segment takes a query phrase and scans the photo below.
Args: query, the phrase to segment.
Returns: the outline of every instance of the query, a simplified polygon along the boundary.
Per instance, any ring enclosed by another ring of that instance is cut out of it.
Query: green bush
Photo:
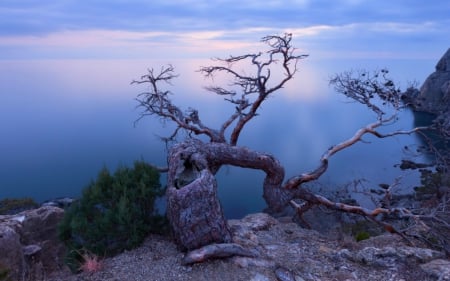
[[[31,198],[5,198],[7,199],[0,200],[0,215],[11,215],[19,213],[23,211],[37,208],[39,205]]]
[[[10,270],[6,268],[2,265],[0,263],[0,281],[5,281],[12,280],[9,278],[10,274]]]
[[[99,256],[110,256],[138,246],[150,232],[161,232],[168,228],[165,217],[160,215],[155,207],[155,200],[164,194],[164,190],[161,186],[159,180],[159,172],[147,164],[141,161],[136,161],[133,169],[121,167],[112,176],[105,167],[99,174],[97,180],[93,182],[83,191],[81,199],[74,203],[66,210],[65,215],[59,227],[59,237],[65,243],[69,250],[66,261],[72,270],[77,270],[82,259],[78,253],[82,249],[87,250]]]
[[[362,232],[358,232],[355,236],[355,240],[358,242],[363,241],[361,240],[365,240],[370,238],[370,234],[368,232],[360,231]]]

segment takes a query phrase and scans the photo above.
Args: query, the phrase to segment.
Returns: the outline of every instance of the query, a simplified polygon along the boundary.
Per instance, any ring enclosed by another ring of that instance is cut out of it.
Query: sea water
[[[167,146],[159,137],[170,135],[174,126],[155,117],[147,117],[136,123],[140,111],[134,98],[141,92],[148,90],[147,85],[130,85],[131,81],[146,73],[148,66],[158,68],[168,62],[149,60],[1,60],[0,68],[0,198],[15,197],[32,197],[38,202],[57,197],[77,197],[104,166],[112,170],[121,165],[131,165],[134,160],[144,160],[160,166],[166,165]],[[352,61],[325,61],[307,59],[303,62],[294,80],[263,104],[257,117],[250,121],[242,133],[239,144],[255,150],[271,153],[285,166],[287,178],[317,168],[321,156],[329,147],[349,138],[361,127],[374,121],[375,115],[360,104],[356,104],[337,94],[328,85],[328,79],[334,73],[360,67],[371,69],[388,67],[396,80],[405,88],[408,82],[415,80],[422,82],[431,71],[434,62],[426,60]],[[319,181],[324,189],[333,189],[362,178],[368,188],[400,179],[402,188],[409,190],[418,183],[418,176],[412,172],[403,172],[394,166],[404,159],[418,158],[404,149],[420,144],[417,136],[399,136],[386,139],[365,136],[364,140],[332,157],[327,171]],[[202,89],[213,82],[204,79],[196,70],[209,62],[194,60],[171,61],[180,75],[172,85],[161,85],[173,91],[173,100],[181,109],[198,108],[202,122],[217,129],[235,109],[233,105]],[[262,194],[263,171],[224,166],[217,175],[220,199],[229,218],[240,217],[248,213],[262,210],[265,206]],[[410,111],[399,115],[399,121],[382,130],[411,129],[414,121]],[[214,82],[227,82],[219,79]]]

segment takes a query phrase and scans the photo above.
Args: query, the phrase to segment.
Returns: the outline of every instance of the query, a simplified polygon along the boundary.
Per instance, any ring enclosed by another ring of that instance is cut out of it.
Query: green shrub
[[[112,176],[105,167],[99,174],[97,180],[91,183],[83,192],[81,198],[67,209],[64,217],[59,227],[59,236],[69,249],[66,262],[74,271],[79,267],[81,260],[79,249],[85,249],[99,256],[110,256],[138,246],[150,232],[161,232],[168,228],[165,217],[158,214],[154,200],[163,195],[164,191],[159,182],[159,172],[147,164],[141,161],[136,161],[133,169],[121,167]]]
[[[359,242],[382,234],[384,231],[379,225],[372,221],[370,221],[356,217],[352,217],[356,220],[352,222],[346,222],[341,224],[342,230],[347,235],[354,237],[355,241]]]
[[[19,198],[15,199],[5,198],[7,199],[0,200],[0,215],[11,215],[19,213],[23,211],[37,208],[39,206],[33,199],[29,198]]]
[[[360,231],[362,232],[358,232],[355,236],[355,239],[357,242],[368,239],[370,238],[370,234],[368,232]]]
[[[11,280],[10,276],[10,272],[11,270],[7,268],[3,265],[0,262],[0,281],[7,281]]]
[[[421,177],[421,186],[415,187],[414,189],[419,200],[428,199],[433,197],[442,198],[448,190],[446,187],[450,186],[450,173],[446,169],[438,168],[434,170],[430,169],[420,169]]]

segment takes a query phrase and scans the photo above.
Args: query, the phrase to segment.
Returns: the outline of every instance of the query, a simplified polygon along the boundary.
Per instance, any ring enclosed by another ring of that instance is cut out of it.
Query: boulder
[[[49,273],[62,268],[64,264],[63,259],[65,252],[65,246],[58,238],[58,225],[64,215],[64,210],[56,207],[49,206],[45,206],[37,209],[25,211],[15,215],[8,215],[0,216],[0,254],[0,277],[5,276],[9,278],[5,280],[44,280]]]
[[[20,280],[21,275],[23,271],[24,262],[24,258],[22,252],[22,246],[20,242],[20,235],[12,228],[8,225],[4,224],[0,224],[0,280]]]
[[[77,200],[69,197],[60,197],[62,198],[57,198],[50,200],[45,201],[41,204],[41,208],[43,206],[50,206],[62,208],[64,209],[68,207],[76,201]]]
[[[48,206],[43,207],[25,212],[25,218],[22,224],[21,233],[21,240],[23,245],[37,245],[42,248],[41,255],[41,260],[43,265],[47,270],[52,271],[63,266],[63,262],[62,258],[65,252],[65,248],[62,242],[59,241],[58,236],[58,225],[64,215],[64,210],[60,208]]]
[[[352,261],[366,265],[389,268],[398,266],[398,263],[424,263],[441,258],[445,258],[445,254],[437,251],[425,248],[420,248],[403,246],[399,247],[392,247],[388,246],[383,248],[371,247],[366,247],[356,252],[352,252],[346,249],[341,250],[339,254],[342,256],[347,258]]]
[[[441,259],[437,259],[429,262],[420,266],[426,273],[435,278],[439,280],[450,280],[450,262],[449,260]]]

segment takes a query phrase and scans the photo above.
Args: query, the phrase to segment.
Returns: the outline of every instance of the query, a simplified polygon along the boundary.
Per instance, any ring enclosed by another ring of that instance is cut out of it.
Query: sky
[[[450,2],[445,0],[426,1],[420,0],[273,0],[172,0],[92,0],[88,1],[72,0],[1,0],[0,5],[0,60],[21,59],[140,59],[202,57],[256,49],[260,38],[269,34],[293,33],[295,44],[302,52],[322,58],[375,58],[434,59],[444,53],[450,45]]]

